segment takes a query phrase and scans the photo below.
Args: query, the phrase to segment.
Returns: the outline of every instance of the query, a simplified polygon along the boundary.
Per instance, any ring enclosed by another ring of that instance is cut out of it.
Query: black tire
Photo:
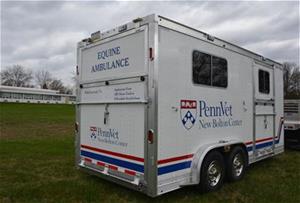
[[[200,176],[200,188],[202,192],[209,192],[217,190],[221,188],[223,184],[224,180],[225,172],[225,165],[223,156],[220,152],[216,151],[213,151],[206,155],[206,156],[202,164]],[[214,175],[210,175],[214,170],[214,165],[216,166],[215,168],[218,168],[220,173],[216,172]],[[211,179],[213,179],[216,178],[215,182]],[[220,174],[220,176],[216,175]]]
[[[227,177],[228,181],[232,182],[240,180],[244,177],[247,165],[248,165],[248,161],[246,153],[244,149],[240,146],[235,146],[228,156],[226,160],[227,171],[226,169]]]

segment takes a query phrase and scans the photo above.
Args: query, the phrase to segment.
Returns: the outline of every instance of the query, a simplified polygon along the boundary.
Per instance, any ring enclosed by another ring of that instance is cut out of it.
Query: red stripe
[[[105,163],[101,162],[97,162],[97,165],[102,166],[104,167],[105,165]]]
[[[193,157],[193,154],[189,154],[187,155],[176,157],[169,158],[167,159],[160,160],[159,159],[158,164],[163,164],[167,163],[181,160],[191,158]]]
[[[136,174],[136,172],[134,171],[124,169],[126,170],[124,172],[127,174],[135,176]]]
[[[144,162],[144,159],[139,157],[137,157],[130,155],[123,154],[115,152],[109,151],[102,149],[96,148],[89,146],[85,145],[81,145],[82,148],[84,148],[98,152],[107,154],[120,157],[136,161],[143,162]]]
[[[118,170],[118,167],[111,165],[109,165],[108,168],[112,170]]]
[[[247,142],[244,144],[248,145],[254,143],[251,141]]]
[[[87,162],[92,162],[92,159],[86,158],[84,158],[84,161]]]
[[[264,138],[256,140],[255,142],[258,143],[263,142],[268,140],[272,140],[274,138],[272,137],[267,137],[269,138]],[[249,141],[249,142],[244,143],[247,145],[254,143],[253,142],[253,141]],[[275,138],[276,140],[276,137]]]

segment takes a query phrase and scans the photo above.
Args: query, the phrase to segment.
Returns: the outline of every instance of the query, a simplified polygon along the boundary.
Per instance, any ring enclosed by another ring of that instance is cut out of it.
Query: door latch
[[[104,118],[104,124],[107,124],[109,115],[108,106],[108,104],[105,105]]]

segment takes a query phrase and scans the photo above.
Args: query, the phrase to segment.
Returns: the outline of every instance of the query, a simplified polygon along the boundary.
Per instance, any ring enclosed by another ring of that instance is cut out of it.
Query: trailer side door
[[[274,68],[270,66],[263,65],[255,62],[254,65],[254,127],[253,150],[255,158],[257,159],[261,158],[269,154],[274,152],[274,145],[276,141],[275,132],[275,119],[276,113],[275,113],[274,80]]]

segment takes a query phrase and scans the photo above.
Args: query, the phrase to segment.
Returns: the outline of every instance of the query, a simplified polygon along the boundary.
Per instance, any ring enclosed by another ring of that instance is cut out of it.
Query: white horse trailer
[[[189,185],[199,184],[203,191],[212,191],[221,187],[225,177],[232,182],[243,178],[247,165],[283,152],[284,148],[283,129],[283,78],[282,65],[276,62],[195,29],[186,26],[161,16],[149,15],[103,33],[99,31],[78,43],[77,62],[78,85],[77,92],[76,149],[76,164],[79,168],[109,180],[140,191],[152,197]]]

